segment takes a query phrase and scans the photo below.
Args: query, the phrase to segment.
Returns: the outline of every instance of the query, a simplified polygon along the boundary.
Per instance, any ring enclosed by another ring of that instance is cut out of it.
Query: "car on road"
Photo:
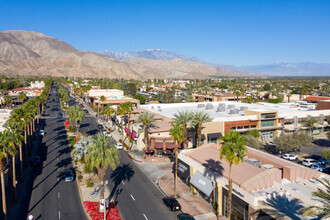
[[[292,154],[285,154],[281,157],[284,159],[289,160],[297,160],[297,156]]]
[[[40,164],[40,157],[38,156],[34,156],[31,161],[31,165],[34,166],[36,166]]]
[[[123,147],[122,143],[117,142],[115,146],[118,150],[122,150],[123,148]]]
[[[302,163],[303,165],[311,167],[309,166],[311,166],[315,164],[316,164],[317,161],[313,159],[309,158],[305,159],[302,161]]]
[[[98,128],[100,129],[104,129],[103,128],[102,124],[98,124]]]
[[[66,171],[65,169],[65,175],[64,173],[65,178],[65,182],[72,182],[74,179],[74,175],[72,170],[71,169],[67,169]]]
[[[41,129],[39,132],[39,134],[43,136],[44,134],[45,136],[45,131]]]
[[[311,169],[323,172],[324,171],[327,169],[327,166],[319,164],[315,164],[311,166]]]
[[[177,219],[180,220],[194,220],[195,218],[191,215],[187,213],[181,213],[177,215]]]
[[[168,207],[169,207],[171,211],[177,211],[181,210],[181,206],[177,200],[173,197],[164,197],[163,200],[164,204]]]

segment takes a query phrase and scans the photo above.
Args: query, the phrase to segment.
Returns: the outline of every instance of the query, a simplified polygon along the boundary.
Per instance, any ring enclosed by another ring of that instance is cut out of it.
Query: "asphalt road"
[[[108,171],[105,179],[109,181],[108,188],[111,192],[110,196],[118,207],[121,215],[124,220],[165,220],[176,219],[178,212],[172,212],[163,204],[162,199],[164,196],[151,180],[149,180],[128,156],[124,150],[120,150],[120,163],[114,171],[110,170]],[[98,123],[94,116],[88,113],[85,120],[80,124],[80,133],[86,133],[90,135],[94,135],[102,129],[98,129]],[[77,104],[79,103],[71,100],[71,104]],[[115,143],[115,141],[111,138],[110,142]]]
[[[64,182],[64,171],[73,167],[70,155],[71,149],[70,149],[64,125],[64,118],[58,115],[62,111],[60,107],[59,101],[52,101],[48,103],[46,109],[46,113],[43,117],[45,134],[39,146],[37,155],[39,155],[41,159],[41,163],[30,172],[30,179],[28,183],[28,187],[25,198],[24,196],[25,207],[20,219],[26,219],[28,214],[30,213],[35,217],[32,219],[45,219],[49,220],[56,219],[87,219],[81,203],[76,181],[70,182]],[[51,100],[58,98],[55,85],[54,87],[53,85],[49,98]]]

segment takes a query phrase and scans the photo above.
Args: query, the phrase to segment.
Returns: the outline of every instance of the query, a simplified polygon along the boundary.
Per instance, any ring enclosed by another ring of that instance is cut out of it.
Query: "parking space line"
[[[131,193],[130,195],[133,200],[134,202],[135,200],[135,199]]]
[[[144,213],[143,212],[143,216],[144,216],[146,220],[148,220],[148,219]]]

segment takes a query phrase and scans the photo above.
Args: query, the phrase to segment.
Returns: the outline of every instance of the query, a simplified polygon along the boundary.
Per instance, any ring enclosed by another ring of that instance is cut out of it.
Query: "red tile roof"
[[[317,102],[315,101],[326,100],[330,100],[330,97],[322,96],[309,96],[303,100],[306,101],[314,101]]]

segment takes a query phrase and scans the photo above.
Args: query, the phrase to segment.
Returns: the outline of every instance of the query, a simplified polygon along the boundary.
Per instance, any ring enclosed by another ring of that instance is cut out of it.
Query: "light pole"
[[[105,198],[103,198],[103,206],[104,216],[104,220],[106,220],[106,207]],[[105,190],[107,183],[108,185],[108,181],[106,180],[105,180],[105,184],[102,180],[100,184],[102,185],[100,186],[104,188],[104,192],[105,194]]]

